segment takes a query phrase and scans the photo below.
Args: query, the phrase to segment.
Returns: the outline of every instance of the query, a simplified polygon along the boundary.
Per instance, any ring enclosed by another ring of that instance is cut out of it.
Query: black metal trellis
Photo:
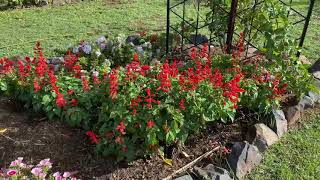
[[[187,9],[185,4],[191,0],[179,0],[181,1],[174,0],[167,0],[167,22],[166,51],[167,55],[171,52],[170,45],[172,38],[170,35],[171,32],[178,34],[180,42],[179,43],[180,47],[179,48],[181,52],[189,49],[192,47],[199,47],[202,43],[207,43],[211,46],[214,40],[219,37],[211,31],[208,39],[204,39],[200,37],[199,31],[204,28],[206,28],[212,24],[207,22],[203,25],[200,24],[200,12],[201,0],[195,0],[196,18],[195,24],[194,24],[188,20],[185,16]],[[238,19],[242,20],[240,14],[246,11],[250,10],[255,11],[257,7],[266,1],[264,0],[253,0],[253,6],[242,10],[238,10],[238,0],[232,0],[230,7],[230,9],[225,9],[221,7],[219,8],[224,12],[224,16],[227,17],[228,21],[226,24],[226,30],[223,35],[227,37],[224,43],[224,47],[226,47],[228,53],[232,53],[232,46],[234,38],[234,34],[238,35],[235,29],[235,24]],[[299,40],[299,47],[302,49],[307,32],[312,14],[313,8],[316,0],[309,0],[309,5],[307,15],[304,15],[296,9],[291,6],[293,0],[286,2],[283,0],[277,0],[282,4],[290,9],[294,13],[303,19],[301,19],[292,23],[293,25],[297,25],[303,23],[303,29],[300,36],[295,40]],[[246,58],[249,46],[258,49],[258,47],[252,42],[252,31],[256,31],[256,33],[264,33],[252,24],[253,18],[250,23],[250,27],[248,29],[249,32],[245,38],[246,45]],[[189,26],[195,29],[195,35],[196,40],[192,39],[186,35],[184,27]],[[175,16],[180,20],[181,24],[181,29],[174,27],[171,20]],[[182,6],[182,15],[174,11],[174,9],[181,6]],[[187,43],[193,46],[185,46]],[[301,52],[297,52],[297,56],[299,56]],[[288,17],[290,16],[290,12],[288,12]],[[172,1],[176,2],[172,4]],[[212,12],[212,14],[216,12]]]

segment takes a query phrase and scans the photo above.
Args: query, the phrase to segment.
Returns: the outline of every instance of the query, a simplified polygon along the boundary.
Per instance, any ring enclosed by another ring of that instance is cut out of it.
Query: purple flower
[[[32,169],[31,172],[33,174],[36,176],[37,176],[41,175],[39,174],[42,173],[42,168],[38,167],[36,167]]]
[[[96,43],[99,45],[106,42],[106,37],[105,36],[101,36],[101,37],[97,39]]]
[[[92,49],[91,45],[89,44],[83,44],[85,45],[81,45],[83,46],[81,47],[83,52],[86,54],[90,54]]]
[[[108,46],[104,43],[102,43],[99,45],[101,50],[107,49],[105,48]]]
[[[17,174],[17,172],[18,171],[9,169],[6,174],[9,176],[13,176]]]

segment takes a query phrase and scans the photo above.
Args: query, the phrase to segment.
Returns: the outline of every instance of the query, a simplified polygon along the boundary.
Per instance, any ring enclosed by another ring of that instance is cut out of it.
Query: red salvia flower
[[[186,109],[185,104],[185,99],[181,99],[179,103],[179,106],[180,110],[185,110]]]
[[[78,57],[70,52],[71,51],[68,51],[64,58],[64,64],[67,71],[74,71],[74,67],[77,61],[78,61]],[[81,71],[81,67],[80,65],[80,69]],[[80,78],[80,77],[81,76],[77,77]]]
[[[88,92],[90,90],[89,83],[88,79],[84,76],[83,75],[81,79],[82,81],[82,87],[84,92]]]
[[[223,96],[227,97],[234,105],[234,108],[237,108],[237,104],[239,97],[239,93],[241,93],[245,91],[241,88],[240,87],[238,83],[241,81],[242,75],[240,74],[238,74],[231,80],[224,85],[224,91]]]
[[[81,69],[82,69],[81,65],[76,65],[72,67],[73,73],[74,71],[74,76],[77,78],[81,78]]]
[[[195,60],[197,57],[197,49],[196,48],[192,48],[189,54],[189,55],[191,59],[191,60]]]
[[[119,122],[121,123],[117,126],[116,130],[118,131],[123,135],[127,134],[126,133],[125,131],[126,127],[123,122]]]
[[[139,55],[136,53],[134,53],[133,57],[133,61],[139,61]]]
[[[64,108],[62,107],[66,106],[67,102],[64,98],[64,95],[62,93],[58,93],[60,94],[57,94],[56,103],[59,108]]]
[[[68,90],[67,93],[69,95],[73,95],[74,94],[74,90]]]
[[[77,106],[78,104],[78,100],[76,99],[71,99],[70,103],[71,103],[72,106]]]
[[[19,72],[19,76],[20,80],[24,80],[26,76],[25,67],[24,63],[20,60],[19,60],[17,65]]]
[[[99,142],[99,138],[93,131],[89,131],[86,133],[87,137],[88,135],[90,139],[92,144],[98,144]]]
[[[122,144],[122,138],[119,136],[117,136],[115,140],[116,143],[118,144]]]
[[[167,62],[162,65],[162,69],[158,76],[159,82],[160,80],[160,86],[156,89],[158,90],[162,90],[164,92],[169,92],[172,86],[171,82],[170,77],[171,72],[169,64]]]
[[[158,104],[159,105],[160,103],[161,102],[154,99],[155,96],[156,95],[151,93],[151,89],[149,88],[147,88],[146,91],[147,94],[144,100],[147,104],[148,102],[147,106],[150,110],[152,107],[152,103]]]
[[[38,82],[39,81],[34,80],[33,84],[34,88],[34,91],[35,93],[41,90],[41,88]]]
[[[118,92],[118,71],[115,69],[114,68],[110,74],[109,78],[110,78],[109,84],[110,84],[109,88],[109,92],[111,99],[116,99]]]
[[[210,79],[211,83],[217,88],[219,88],[223,86],[223,82],[222,79],[223,81],[223,76],[220,70],[218,69],[216,69],[215,68],[214,73]]]
[[[147,122],[147,128],[149,128],[149,129],[153,127],[155,125],[154,121],[150,120]]]

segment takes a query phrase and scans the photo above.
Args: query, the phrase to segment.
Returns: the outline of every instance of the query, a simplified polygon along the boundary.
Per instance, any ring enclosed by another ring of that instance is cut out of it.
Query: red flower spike
[[[133,57],[133,61],[137,61],[138,63],[139,59],[139,55],[136,53],[134,53]]]
[[[41,87],[40,87],[38,82],[37,82],[35,79],[33,83],[34,89],[35,94],[36,93],[41,90]]]
[[[114,68],[110,74],[110,78],[109,76],[110,79],[109,84],[110,84],[109,88],[109,92],[111,99],[116,99],[118,92],[118,71],[115,69]]]
[[[66,106],[67,102],[64,98],[64,95],[61,93],[59,93],[56,98],[56,103],[59,108],[64,108],[62,107]]]
[[[186,109],[185,104],[185,99],[181,99],[179,103],[179,106],[180,110],[185,110]]]
[[[76,99],[72,99],[70,102],[72,106],[77,106],[78,104],[78,100]]]
[[[82,87],[84,92],[88,92],[90,90],[89,83],[88,79],[84,76],[80,79],[82,79]]]
[[[151,120],[150,119],[147,123],[147,128],[151,129],[149,128],[151,128],[156,124]]]
[[[74,90],[68,90],[67,94],[69,95],[73,95],[74,94]]]
[[[91,143],[94,144],[98,144],[99,143],[99,139],[97,135],[92,131],[89,131],[86,133],[87,137],[88,135],[91,140]]]
[[[127,133],[125,131],[126,127],[123,122],[119,122],[121,123],[117,126],[116,130],[120,132],[120,134],[124,135]]]

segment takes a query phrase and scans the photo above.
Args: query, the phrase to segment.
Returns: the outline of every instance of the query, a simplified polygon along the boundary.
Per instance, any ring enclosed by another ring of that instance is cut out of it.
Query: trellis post
[[[232,0],[231,9],[230,9],[228,25],[227,35],[227,39],[226,43],[227,47],[227,53],[231,54],[232,50],[232,45],[234,30],[236,15],[237,17],[237,12],[238,0]]]
[[[306,16],[304,27],[300,40],[299,44],[299,48],[302,48],[304,43],[304,42],[307,32],[310,22],[313,10],[314,4],[315,4],[315,0],[310,0],[310,4],[309,5],[307,17]],[[302,52],[298,51],[297,56],[299,57],[301,53]]]

